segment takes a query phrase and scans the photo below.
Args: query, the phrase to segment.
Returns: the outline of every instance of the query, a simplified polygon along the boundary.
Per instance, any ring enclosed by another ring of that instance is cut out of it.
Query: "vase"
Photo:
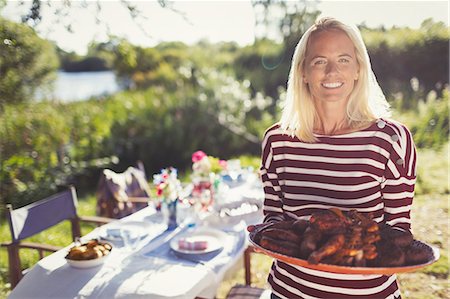
[[[177,219],[177,204],[178,200],[173,200],[165,202],[165,204],[167,211],[167,226],[168,224],[167,230],[173,230],[178,226]]]
[[[210,209],[213,203],[214,191],[213,184],[209,181],[202,181],[194,183],[194,189],[193,187],[192,195],[195,199],[201,206],[201,211],[206,211]]]

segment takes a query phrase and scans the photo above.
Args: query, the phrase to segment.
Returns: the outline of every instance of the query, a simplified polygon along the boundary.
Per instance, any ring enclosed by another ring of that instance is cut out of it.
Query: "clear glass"
[[[132,253],[132,252],[136,251],[137,248],[140,240],[140,234],[132,227],[127,227],[125,223],[124,226],[120,228],[120,233],[123,243],[123,250],[128,253]]]

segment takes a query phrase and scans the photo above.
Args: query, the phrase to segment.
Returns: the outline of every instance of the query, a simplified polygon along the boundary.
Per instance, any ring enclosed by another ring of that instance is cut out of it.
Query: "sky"
[[[148,18],[135,22],[130,16],[127,9],[117,0],[101,0],[100,24],[95,21],[96,1],[87,0],[87,7],[82,7],[83,1],[72,0],[72,7],[66,17],[57,19],[54,14],[55,9],[61,8],[62,1],[50,1],[50,6],[43,5],[43,20],[36,28],[38,34],[44,38],[56,41],[59,47],[67,51],[74,51],[82,55],[86,53],[88,43],[92,41],[107,41],[109,33],[126,38],[133,44],[145,46],[153,46],[163,41],[182,41],[188,44],[192,44],[202,39],[206,39],[211,42],[226,41],[234,41],[241,45],[253,44],[255,34],[262,35],[255,25],[255,12],[249,0],[221,1],[173,1],[172,9],[163,8],[155,1],[137,1],[131,2]],[[364,23],[371,28],[382,26],[389,28],[393,26],[402,27],[419,28],[421,23],[428,18],[444,22],[449,26],[449,2],[445,0],[439,1],[361,1],[307,1],[307,5],[311,9],[317,8],[323,15],[336,17],[350,23],[359,24]],[[18,1],[8,0],[6,7],[1,11],[1,15],[15,21],[20,21],[20,17],[27,9],[31,1],[25,1],[25,5],[20,6]],[[73,33],[68,32],[62,24],[72,24]]]

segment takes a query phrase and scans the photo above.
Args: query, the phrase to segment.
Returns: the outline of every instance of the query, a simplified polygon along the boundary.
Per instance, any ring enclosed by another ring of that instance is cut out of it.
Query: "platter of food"
[[[109,255],[112,249],[112,245],[106,242],[102,242],[96,239],[94,239],[82,244],[77,244],[69,249],[69,251],[65,258],[68,264],[73,267],[78,268],[89,268],[101,265]]]
[[[387,275],[406,272],[411,272],[429,265],[435,262],[439,259],[440,254],[438,249],[425,243],[415,239],[411,233],[394,228],[386,224],[378,224],[370,217],[354,210],[345,212],[335,209],[330,209],[312,215],[309,220],[282,221],[277,223],[259,226],[252,230],[249,235],[250,243],[258,250],[267,255],[284,262],[317,270],[345,274],[383,274]]]

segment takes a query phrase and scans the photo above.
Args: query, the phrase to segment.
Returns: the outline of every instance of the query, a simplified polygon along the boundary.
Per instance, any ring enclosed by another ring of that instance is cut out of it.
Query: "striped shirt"
[[[265,192],[264,211],[264,222],[271,222],[303,218],[308,220],[313,212],[334,207],[344,210],[355,209],[362,213],[372,213],[376,222],[383,222],[404,230],[411,230],[410,211],[413,198],[416,175],[416,152],[411,134],[405,126],[391,120],[379,119],[369,127],[355,132],[334,136],[315,135],[319,140],[315,143],[305,143],[284,133],[276,124],[266,131],[262,145],[262,154],[261,175]],[[274,294],[282,298],[337,298],[341,299],[354,298],[400,298],[400,292],[397,285],[396,276],[339,274],[313,270],[275,260],[268,279]]]

